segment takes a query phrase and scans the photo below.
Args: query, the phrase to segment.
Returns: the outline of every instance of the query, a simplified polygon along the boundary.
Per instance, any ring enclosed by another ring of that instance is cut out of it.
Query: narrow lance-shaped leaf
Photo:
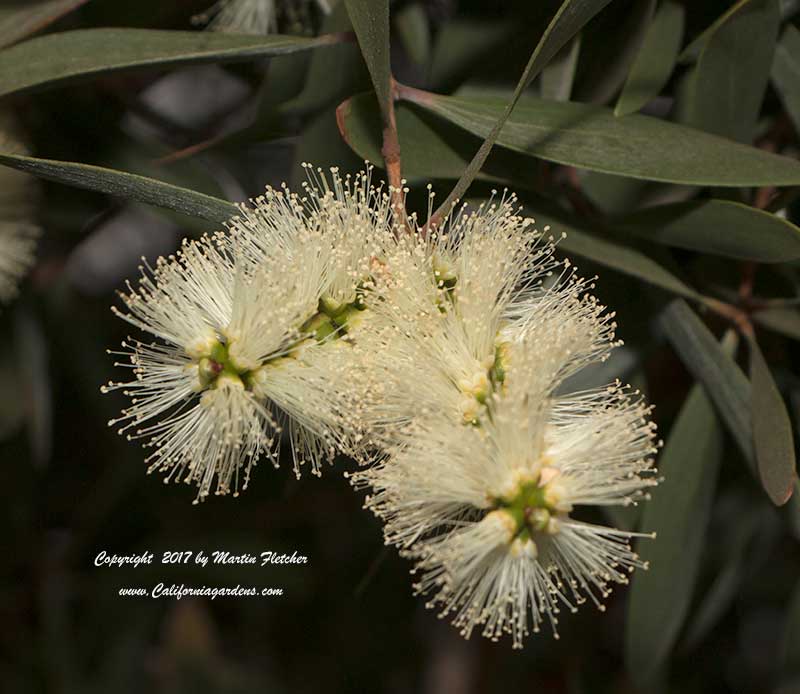
[[[648,208],[611,222],[612,228],[635,234],[639,237],[659,243],[722,256],[766,263],[787,262],[800,258],[800,229],[786,219],[737,202],[721,200],[703,200],[659,206]]]
[[[729,354],[722,350],[714,336],[684,301],[676,298],[661,314],[660,321],[671,344],[690,373],[705,386],[707,393],[745,458],[755,468],[755,459],[750,411],[751,387],[747,378]]]
[[[593,17],[611,1],[609,0],[565,0],[548,26],[534,50],[512,95],[494,121],[487,133],[482,135],[485,139],[465,171],[450,193],[434,214],[439,216],[447,213],[455,200],[459,199],[466,191],[485,161],[494,144],[523,92],[544,67],[579,30]]]
[[[85,4],[88,0],[12,0],[0,9],[0,49],[11,45],[48,26],[70,12]]]
[[[382,112],[386,122],[392,98],[389,35],[389,0],[344,0],[363,55],[371,76]]]
[[[569,100],[571,94],[580,52],[581,40],[581,35],[577,34],[572,41],[565,45],[542,71],[540,81],[540,90],[543,98],[559,101]]]
[[[562,232],[566,235],[559,241],[559,249],[569,255],[577,255],[653,285],[677,295],[696,300],[700,298],[697,292],[645,254],[635,249],[627,247],[596,235],[582,231],[558,221],[553,221],[553,230],[557,233]],[[540,222],[541,229],[542,216],[534,212],[533,216]]]
[[[524,97],[504,129],[492,156],[514,157],[515,165],[505,178],[517,188],[534,178],[534,161],[527,169],[524,158],[533,156],[581,168],[642,179],[662,180],[678,184],[720,186],[800,185],[800,162],[752,147],[741,145],[689,128],[637,114],[616,118],[609,109],[570,102],[560,103]],[[414,92],[413,96],[424,108],[400,103],[397,108],[397,124],[402,147],[404,172],[408,177],[451,178],[460,174],[469,161],[471,139],[485,130],[502,107],[502,102],[493,97],[463,98],[441,97],[424,92]],[[339,128],[348,144],[360,155],[379,161],[365,152],[380,152],[380,121],[375,116],[376,108],[372,94],[360,94],[349,99],[338,108]],[[448,116],[465,129],[457,130],[448,127]],[[449,110],[457,100],[458,114]]]
[[[233,203],[150,178],[111,169],[71,162],[66,162],[0,153],[0,164],[23,171],[38,177],[76,187],[108,194],[170,210],[221,224],[237,215],[238,209]]]
[[[790,419],[783,399],[775,383],[759,346],[751,335],[748,339],[750,359],[750,375],[752,387],[751,416],[756,459],[760,478],[764,487],[773,503],[779,506],[787,502],[792,495],[797,478],[794,443]]]
[[[643,512],[642,529],[657,533],[653,541],[639,543],[638,552],[649,564],[649,571],[635,573],[632,579],[625,640],[625,650],[628,669],[634,679],[644,686],[656,674],[669,656],[688,611],[699,569],[723,447],[722,432],[710,401],[701,384],[693,387],[672,428],[664,450],[659,459],[659,471],[664,479],[654,491]]]
[[[688,45],[684,49],[679,56],[678,61],[682,64],[690,64],[696,61],[709,40],[720,27],[732,16],[752,0],[736,0],[736,2],[732,5],[705,30],[700,34]]]
[[[731,12],[707,34],[696,64],[688,76],[679,99],[680,121],[697,128],[742,142],[751,143],[770,73],[780,20],[779,0],[750,0]]]
[[[450,128],[447,123],[427,112],[400,104],[396,110],[396,121],[402,153],[403,175],[408,179],[418,179],[427,183],[433,179],[458,179],[471,159],[478,139],[463,130]],[[360,158],[381,165],[382,129],[380,112],[373,94],[360,94],[344,101],[337,109],[337,123],[343,139]],[[528,169],[523,155],[501,148],[497,148],[492,151],[478,177],[485,180],[513,182],[516,188],[531,187],[535,180],[536,172],[532,167]]]
[[[725,546],[725,560],[707,591],[698,602],[697,606],[687,618],[687,625],[682,647],[683,651],[690,651],[699,646],[727,612],[735,598],[742,584],[754,569],[755,558],[759,553],[752,551],[760,539],[759,534],[766,520],[772,520],[771,512],[763,506],[758,506],[756,510],[737,518],[736,527],[731,528],[730,534],[722,540]],[[771,515],[767,517],[764,513],[765,509]]]
[[[620,116],[638,111],[660,92],[669,79],[675,65],[683,36],[684,24],[684,7],[673,0],[666,0],[657,11],[631,68],[614,110],[615,115]]]
[[[800,185],[800,163],[790,158],[777,155],[684,126],[637,114],[615,117],[610,109],[587,104],[548,101],[525,96],[508,119],[497,140],[498,144],[521,153],[561,164],[634,178],[690,185],[731,187]],[[504,101],[494,96],[449,97],[406,88],[403,95],[420,106],[480,137],[490,134],[498,117],[504,113]]]
[[[611,4],[608,10],[593,20],[585,29],[582,40],[583,46],[574,91],[574,100],[602,104],[608,103],[622,86],[651,22],[656,5],[656,0],[637,0],[633,2]]]
[[[142,69],[163,69],[187,64],[237,62],[278,55],[330,45],[341,40],[339,35],[325,35],[315,38],[276,35],[266,36],[250,36],[208,32],[190,32],[119,28],[103,28],[63,32],[35,38],[0,52],[0,96],[54,87],[69,82],[93,77],[104,74]]]
[[[783,102],[785,107],[791,118],[796,130],[800,131],[800,30],[788,23],[781,38],[776,47],[771,72],[771,79]]]

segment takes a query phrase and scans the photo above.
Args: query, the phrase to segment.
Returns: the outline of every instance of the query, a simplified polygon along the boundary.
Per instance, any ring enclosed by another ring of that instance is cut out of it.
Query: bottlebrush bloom
[[[329,13],[330,9],[327,0],[317,0],[313,3],[309,0],[220,0],[203,13],[194,18],[197,23],[208,23],[209,29],[226,33],[235,33],[261,35],[278,32],[278,17],[280,12],[286,13],[291,17],[304,16],[310,6],[315,3],[323,13]]]
[[[627,583],[627,574],[642,563],[628,543],[635,534],[582,522],[570,516],[578,505],[628,505],[644,497],[653,483],[654,426],[648,420],[648,408],[617,383],[606,389],[563,396],[554,396],[569,358],[551,332],[532,332],[510,345],[504,360],[505,377],[501,389],[490,394],[474,425],[465,426],[444,415],[418,417],[398,434],[397,444],[382,463],[352,475],[356,486],[373,489],[365,504],[385,522],[385,539],[415,561],[420,578],[415,590],[433,596],[427,606],[439,605],[467,638],[477,626],[494,641],[507,632],[518,649],[530,631],[538,632],[543,621],[549,621],[556,635],[557,615],[563,606],[573,611],[588,598],[601,608],[612,583]]]
[[[36,243],[41,232],[34,222],[34,208],[38,190],[36,182],[26,175],[0,165],[0,302],[6,303],[17,294],[19,280],[34,263]],[[15,132],[16,127],[10,116],[0,113],[0,150],[11,153],[22,154],[26,152]]]
[[[368,173],[342,180],[334,170],[331,187],[324,176],[312,174],[302,197],[287,190],[267,189],[266,194],[241,209],[241,215],[229,223],[229,233],[186,243],[177,255],[145,267],[138,287],[121,296],[128,311],[114,311],[138,328],[156,337],[158,342],[126,341],[123,346],[135,379],[105,387],[124,390],[132,404],[112,423],[155,449],[148,459],[151,469],[168,473],[165,478],[197,483],[201,500],[214,488],[219,495],[247,486],[251,468],[263,453],[276,463],[282,421],[288,421],[297,473],[307,459],[318,475],[322,459],[332,458],[338,449],[356,455],[363,436],[360,413],[365,403],[352,401],[353,383],[359,381],[354,364],[360,357],[355,336],[368,310],[364,302],[375,263],[391,230],[388,195],[371,187]]]
[[[614,318],[588,291],[594,285],[578,277],[569,262],[555,260],[553,240],[533,228],[533,221],[517,214],[513,195],[490,201],[468,212],[463,209],[452,216],[440,230],[421,241],[418,236],[400,239],[386,258],[386,272],[377,280],[375,291],[383,300],[374,302],[374,318],[369,338],[375,358],[370,368],[383,369],[384,397],[370,413],[378,436],[385,431],[389,444],[398,428],[417,416],[441,413],[467,424],[476,422],[492,393],[502,385],[505,355],[510,345],[531,333],[548,333],[564,352],[559,374],[562,379],[591,362],[605,359],[613,344]]]

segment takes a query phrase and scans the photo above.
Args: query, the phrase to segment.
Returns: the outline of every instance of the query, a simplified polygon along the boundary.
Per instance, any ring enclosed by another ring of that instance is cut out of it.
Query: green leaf
[[[24,0],[7,0],[6,5],[0,9],[0,49],[17,42],[36,32],[40,31],[66,14],[85,4],[89,0],[42,0],[38,1]]]
[[[731,12],[705,36],[705,42],[696,63],[682,89],[680,99],[680,121],[688,125],[741,142],[751,143],[766,88],[772,63],[780,20],[779,0],[750,0]]]
[[[785,262],[800,259],[800,229],[785,219],[740,203],[721,200],[704,200],[653,207],[629,215],[612,223],[613,228],[629,232],[646,239],[663,244],[727,257],[768,263]]]
[[[656,96],[666,84],[674,68],[680,48],[684,29],[684,8],[673,0],[666,0],[657,11],[631,68],[615,108],[615,115],[621,116],[638,111]]]
[[[431,61],[430,84],[438,91],[449,92],[471,75],[477,65],[505,45],[511,39],[518,27],[515,22],[504,20],[475,21],[456,16],[439,28],[434,42]]]
[[[77,163],[42,159],[0,152],[0,164],[28,173],[41,178],[76,187],[117,196],[221,224],[237,215],[238,209],[234,204],[220,199],[150,178],[115,170]]]
[[[682,64],[690,64],[696,62],[700,54],[716,31],[732,16],[744,6],[750,2],[750,0],[738,0],[730,7],[705,30],[694,39],[680,54],[678,60]]]
[[[636,572],[632,579],[625,640],[626,664],[631,675],[641,686],[651,680],[669,656],[688,612],[701,560],[717,477],[723,451],[723,437],[713,408],[702,386],[698,384],[693,387],[670,432],[665,448],[659,459],[659,471],[665,479],[654,491],[643,512],[642,528],[657,533],[654,541],[640,541],[637,549],[642,558],[650,564],[649,570]]]
[[[115,28],[79,30],[52,34],[30,40],[0,52],[0,96],[53,87],[103,74],[144,69],[162,69],[189,64],[234,62],[281,55],[333,44],[341,40],[337,35],[326,35],[315,38],[274,35],[260,37],[208,32],[189,32]]]
[[[697,292],[645,254],[639,251],[556,221],[553,226],[554,231],[566,233],[566,237],[559,241],[559,248],[568,254],[580,256],[683,297],[696,300],[700,298]],[[542,216],[535,211],[531,214],[539,221],[543,220]]]
[[[582,47],[574,93],[574,101],[605,104],[617,93],[623,84],[631,64],[639,50],[653,16],[657,0],[628,0],[628,2],[616,2],[589,24],[582,33]]]
[[[777,387],[759,346],[752,336],[748,338],[750,358],[750,377],[752,385],[752,401],[751,405],[752,426],[757,466],[762,483],[773,503],[778,506],[785,504],[792,495],[797,478],[794,444],[790,419],[783,399]]]
[[[409,57],[418,69],[425,70],[430,63],[432,47],[430,27],[427,13],[422,4],[411,4],[399,11],[395,19],[396,30]]]
[[[389,35],[389,0],[344,0],[365,61],[369,70],[381,110],[386,121],[392,98]]]
[[[479,133],[484,141],[450,193],[434,214],[440,215],[449,211],[452,203],[465,193],[483,165],[523,92],[567,42],[572,39],[583,26],[610,2],[610,0],[564,0],[536,46],[510,99],[498,112],[486,133]]]
[[[701,382],[727,428],[747,461],[754,465],[755,459],[751,418],[751,387],[747,378],[733,359],[722,349],[714,336],[684,301],[676,298],[661,314],[660,321],[670,342],[683,363],[695,379]]]
[[[540,90],[543,98],[558,101],[564,101],[569,100],[571,94],[580,52],[581,38],[579,34],[560,51],[542,71],[540,81]]]
[[[555,102],[527,97],[519,103],[500,134],[498,144],[518,152],[558,163],[601,172],[663,182],[705,186],[776,186],[800,184],[800,165],[797,161],[683,126],[636,114],[616,118],[608,108],[571,102]],[[404,90],[403,95],[422,107],[480,137],[487,137],[504,111],[504,102],[496,97],[447,97],[417,90]]]
[[[433,179],[458,179],[471,159],[478,142],[477,138],[459,129],[450,128],[448,124],[430,113],[401,104],[395,113],[403,161],[403,176],[411,180],[420,179],[426,183]],[[361,158],[382,166],[381,145],[381,115],[373,94],[361,94],[344,101],[337,110],[337,119],[342,138]],[[501,181],[514,180],[518,186],[532,185],[536,171],[526,166],[527,161],[519,154],[498,148],[491,153],[478,177],[484,180]]]
[[[772,515],[764,516],[764,506],[759,506],[757,511],[745,512],[735,518],[736,522],[727,535],[720,542],[724,549],[724,562],[707,591],[694,609],[687,627],[682,650],[690,651],[700,646],[709,633],[719,622],[729,608],[744,581],[754,570],[754,559],[757,555],[755,549],[760,538],[759,533],[765,520],[772,520]]]
[[[771,79],[794,125],[796,130],[800,131],[800,31],[792,25],[787,25],[779,42],[776,47],[771,72]]]
[[[800,312],[796,309],[781,307],[772,307],[759,310],[753,313],[752,317],[754,321],[774,331],[796,340],[800,340]]]

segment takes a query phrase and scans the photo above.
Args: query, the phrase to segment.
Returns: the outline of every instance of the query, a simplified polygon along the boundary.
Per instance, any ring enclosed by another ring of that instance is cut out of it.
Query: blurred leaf
[[[218,223],[222,223],[237,215],[238,209],[233,203],[150,178],[115,170],[72,162],[66,162],[0,153],[0,164],[8,166],[44,179],[76,187],[109,194],[163,208]]]
[[[778,0],[749,0],[725,15],[724,21],[714,25],[713,30],[707,33],[696,64],[686,79],[680,98],[680,121],[705,131],[745,143],[751,143],[766,88],[773,59],[780,19]]]
[[[13,44],[41,30],[87,2],[89,0],[10,0],[6,0],[6,6],[0,8],[0,49]]]
[[[395,27],[399,37],[411,61],[420,69],[424,69],[429,65],[431,56],[431,39],[430,28],[427,14],[423,6],[417,2],[407,6],[399,11],[395,18]]]
[[[33,464],[40,468],[44,467],[51,461],[53,442],[53,410],[52,391],[49,367],[49,347],[40,321],[28,308],[20,307],[15,313],[15,332],[16,362],[19,366],[21,373],[22,392],[17,395],[22,401],[26,416],[28,438]]]
[[[581,37],[579,33],[573,40],[566,44],[542,71],[540,81],[540,89],[542,97],[548,99],[556,101],[564,101],[569,100],[572,90],[580,51]]]
[[[798,583],[791,598],[786,614],[780,657],[782,675],[790,677],[800,675],[800,583]]]
[[[446,22],[438,31],[433,47],[431,62],[430,84],[439,91],[450,91],[466,77],[470,75],[475,65],[507,43],[518,28],[514,22],[502,20],[498,21],[475,21],[456,17],[451,21]]]
[[[626,214],[638,208],[644,193],[649,185],[663,185],[661,184],[652,184],[642,180],[584,170],[580,172],[581,191],[591,201],[594,206],[607,215]],[[692,192],[697,193],[693,187]]]
[[[786,262],[800,258],[800,229],[785,219],[740,203],[721,200],[702,200],[648,208],[614,221],[612,226],[652,241],[672,246],[730,257],[767,263]]]
[[[637,549],[641,557],[650,564],[650,570],[634,572],[630,591],[625,646],[626,661],[629,673],[640,684],[647,683],[661,668],[671,652],[689,608],[705,542],[713,495],[723,451],[723,437],[713,408],[702,386],[698,384],[693,387],[672,428],[664,450],[659,459],[659,472],[665,477],[643,509],[642,529],[657,533],[654,541],[639,541]]]
[[[795,129],[800,133],[800,31],[789,23],[785,29],[781,38],[776,47],[771,72],[771,79],[782,100],[785,107],[793,122]]]
[[[565,233],[566,237],[559,241],[559,248],[569,254],[574,254],[588,259],[678,295],[691,299],[699,299],[698,293],[660,265],[643,253],[639,251],[586,232],[577,230],[559,222],[554,230]],[[534,212],[534,216],[539,220],[542,216]]]
[[[315,51],[311,53],[307,76],[301,92],[294,98],[282,105],[281,110],[285,112],[309,113],[317,111],[339,101],[345,96],[359,90],[368,88],[368,76],[358,47],[352,43],[340,43],[323,52]],[[326,16],[322,26],[323,32],[332,33],[351,31],[352,27],[344,3],[335,5],[330,14]]]
[[[661,314],[660,321],[671,344],[690,373],[703,384],[709,397],[716,407],[724,423],[748,462],[754,464],[753,436],[750,412],[751,387],[747,378],[733,359],[722,349],[714,336],[684,301],[676,298]]]
[[[482,167],[523,92],[564,45],[594,16],[610,2],[610,0],[564,0],[537,44],[509,101],[500,107],[485,132],[475,133],[483,137],[484,141],[450,193],[434,214],[438,215],[449,211],[452,203],[464,194]]]
[[[631,64],[640,48],[652,18],[656,0],[630,0],[626,3],[618,0],[589,24],[583,33],[582,48],[574,92],[576,101],[606,104],[621,87],[629,71]]]
[[[729,545],[726,549],[726,561],[694,611],[684,641],[684,649],[690,651],[700,646],[729,608],[747,574],[753,570],[753,543],[758,541],[763,516],[757,512],[738,519],[728,536],[721,540]]]
[[[658,9],[648,29],[638,53],[632,65],[614,110],[615,115],[621,116],[638,111],[656,96],[667,82],[674,68],[683,37],[684,23],[684,8],[673,0],[666,0]]]
[[[789,514],[789,520],[792,531],[796,539],[800,540],[800,482],[796,483],[794,492],[790,500],[787,504],[787,510]]]
[[[783,399],[777,387],[759,346],[752,336],[748,338],[750,358],[750,375],[752,386],[752,426],[756,458],[762,483],[773,503],[778,506],[785,504],[792,495],[797,478],[794,444],[790,419]]]
[[[189,32],[115,28],[102,28],[71,31],[43,36],[0,51],[0,96],[54,87],[69,82],[116,72],[150,69],[159,70],[188,64],[238,62],[279,55],[331,45],[341,40],[337,35],[326,35],[315,38],[273,35],[260,37],[209,32]]]
[[[800,340],[800,313],[797,309],[776,307],[758,310],[751,315],[754,321],[774,331],[796,340]]]
[[[527,97],[517,106],[498,139],[498,144],[516,151],[558,163],[628,177],[691,185],[732,186],[797,185],[800,181],[800,162],[682,126],[639,114],[617,117],[607,108],[571,102],[554,102]],[[447,97],[417,90],[404,90],[404,95],[420,106],[479,136],[489,135],[505,107],[502,100],[492,97]]]
[[[314,167],[325,169],[336,166],[342,175],[348,172],[355,173],[364,166],[363,159],[359,159],[338,135],[334,110],[330,108],[309,121],[298,139],[294,153],[294,160],[291,177],[291,186],[297,191],[307,178],[307,171],[302,165],[307,162],[312,163]],[[379,117],[376,105],[376,119]]]
[[[782,19],[787,19],[796,14],[800,7],[800,0],[780,0],[781,14]]]
[[[524,71],[517,88],[517,98],[525,88],[527,88],[541,71],[550,61],[580,30],[589,21],[608,4],[611,0],[565,0],[551,21],[538,43]],[[512,96],[512,105],[515,100]],[[509,114],[513,105],[508,110]]]
[[[680,63],[687,64],[695,62],[710,39],[723,24],[732,16],[752,0],[736,0],[736,2],[732,5],[707,28],[685,47],[678,59]]]
[[[358,39],[360,48],[370,73],[381,110],[386,121],[392,99],[389,35],[389,0],[344,0],[354,30]]]
[[[549,231],[557,237],[564,234],[558,241],[558,248],[568,254],[580,256],[683,297],[694,300],[700,300],[701,296],[692,288],[675,275],[644,253],[634,248],[617,243],[594,232],[588,224],[568,216],[551,202],[540,198],[536,199],[525,196],[525,213],[535,219],[537,228],[545,232]]]

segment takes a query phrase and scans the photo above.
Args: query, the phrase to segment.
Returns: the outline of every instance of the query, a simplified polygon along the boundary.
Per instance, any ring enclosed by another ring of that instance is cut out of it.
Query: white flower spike
[[[575,520],[571,514],[576,506],[636,503],[656,481],[652,472],[655,432],[646,406],[617,383],[603,390],[559,395],[564,379],[590,363],[604,360],[615,345],[613,316],[588,292],[594,285],[578,277],[570,262],[555,260],[553,239],[542,235],[516,212],[514,197],[504,195],[469,212],[460,210],[428,240],[400,240],[387,259],[387,270],[376,282],[371,337],[388,387],[371,423],[387,451],[382,463],[351,475],[355,485],[373,490],[366,503],[384,522],[386,539],[414,561],[421,578],[416,587],[451,615],[466,637],[478,626],[491,639],[509,633],[518,648],[527,634],[548,620],[555,633],[559,609],[591,600],[600,606],[612,583],[625,583],[628,572],[641,563],[628,544],[632,534]]]
[[[360,416],[363,401],[351,396],[358,382],[355,365],[361,359],[356,337],[368,311],[364,299],[369,290],[373,263],[391,232],[388,194],[371,186],[369,173],[343,179],[333,170],[330,184],[322,172],[311,172],[302,197],[287,190],[269,189],[229,223],[229,233],[186,243],[177,255],[145,267],[138,288],[129,287],[123,299],[128,311],[115,313],[159,341],[150,343],[129,339],[123,346],[135,379],[108,385],[104,390],[121,389],[131,398],[131,406],[112,424],[155,449],[149,458],[150,469],[165,472],[167,478],[198,484],[198,499],[247,487],[252,467],[262,453],[276,462],[283,421],[289,422],[296,473],[307,460],[318,475],[322,461],[341,451],[355,456],[366,443]]]
[[[515,197],[504,195],[499,201],[491,200],[473,210],[456,212],[437,233],[424,240],[414,237],[400,239],[386,259],[386,271],[376,278],[376,292],[383,300],[374,302],[373,329],[368,337],[374,354],[373,369],[383,369],[384,398],[371,412],[376,435],[390,446],[395,432],[417,415],[444,413],[467,424],[476,422],[490,395],[502,386],[504,356],[510,345],[531,333],[550,335],[550,341],[541,345],[544,350],[561,350],[564,356],[558,378],[564,378],[592,361],[604,360],[613,345],[614,319],[588,291],[594,285],[578,277],[569,262],[555,259],[553,240],[534,229],[533,220],[520,217],[515,208]]]

